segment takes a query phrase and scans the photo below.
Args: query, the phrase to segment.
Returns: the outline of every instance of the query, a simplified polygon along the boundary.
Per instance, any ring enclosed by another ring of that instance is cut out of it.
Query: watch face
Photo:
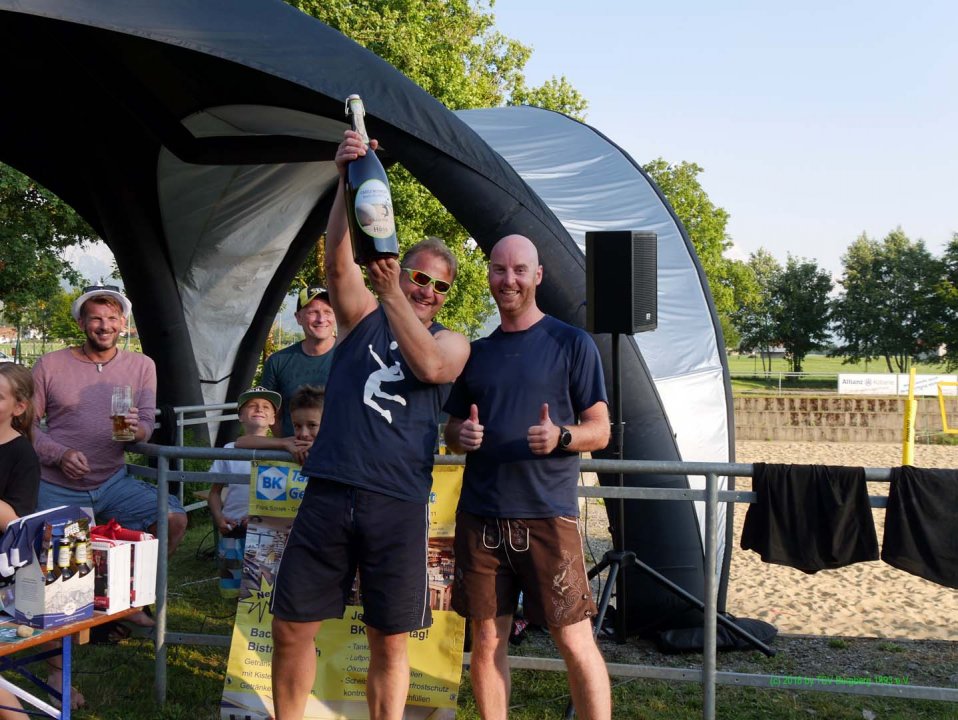
[[[572,438],[571,433],[568,429],[562,428],[560,434],[559,445],[563,448],[568,447],[571,443]]]

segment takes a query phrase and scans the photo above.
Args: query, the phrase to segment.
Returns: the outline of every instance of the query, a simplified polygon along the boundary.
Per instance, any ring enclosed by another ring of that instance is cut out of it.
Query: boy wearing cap
[[[274,437],[289,437],[295,434],[288,405],[294,392],[303,385],[326,386],[334,352],[333,348],[336,340],[336,322],[327,289],[317,286],[304,288],[298,293],[295,317],[304,332],[304,339],[272,354],[265,362],[261,384],[266,388],[279,392],[282,397],[283,407],[273,429]]]
[[[230,487],[224,501],[223,492],[226,485],[222,483],[212,483],[207,504],[219,534],[218,557],[220,573],[220,591],[225,596],[237,596],[240,586],[249,504],[249,491],[247,486],[241,485]],[[258,386],[241,393],[238,399],[238,414],[245,436],[265,437],[274,423],[282,401],[279,393]],[[215,460],[209,472],[240,474],[249,477],[251,469],[250,462],[245,460]],[[226,443],[225,448],[235,448],[235,442]]]
[[[288,404],[294,431],[292,436],[282,437],[245,434],[236,440],[235,447],[243,449],[261,449],[284,450],[290,453],[298,464],[303,465],[318,433],[322,418],[325,396],[325,388],[308,385],[303,385],[296,390]]]

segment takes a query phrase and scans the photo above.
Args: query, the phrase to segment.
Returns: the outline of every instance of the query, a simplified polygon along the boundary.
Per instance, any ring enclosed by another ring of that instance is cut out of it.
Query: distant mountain
[[[71,264],[84,278],[83,285],[100,283],[102,281],[106,284],[118,284],[122,287],[122,282],[111,277],[114,263],[113,254],[105,244],[100,241],[84,249],[70,248],[65,253],[65,257]],[[68,285],[64,284],[65,289],[70,289]]]

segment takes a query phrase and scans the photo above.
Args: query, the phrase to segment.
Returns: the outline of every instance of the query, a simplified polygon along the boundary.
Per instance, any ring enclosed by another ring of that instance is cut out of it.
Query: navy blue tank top
[[[312,478],[325,478],[413,502],[426,502],[432,483],[433,457],[437,439],[439,413],[452,385],[426,384],[417,379],[404,360],[389,326],[384,309],[380,307],[360,321],[337,347],[328,379],[322,424],[303,469],[304,474]],[[428,329],[434,335],[445,327],[434,322]]]

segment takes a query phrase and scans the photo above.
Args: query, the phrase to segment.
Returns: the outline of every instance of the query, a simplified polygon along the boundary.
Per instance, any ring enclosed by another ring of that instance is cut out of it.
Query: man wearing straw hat
[[[37,508],[44,509],[68,504],[92,508],[97,522],[107,522],[113,517],[125,528],[156,533],[157,487],[127,475],[125,462],[126,443],[113,440],[111,399],[113,386],[130,386],[134,403],[124,419],[136,442],[148,440],[155,426],[156,374],[154,362],[144,354],[120,350],[117,344],[125,329],[132,303],[114,286],[90,286],[74,301],[71,313],[86,337],[81,345],[47,353],[34,365],[36,424],[33,443],[41,462],[41,481]],[[186,531],[187,517],[177,497],[169,497],[169,553],[174,551]],[[46,418],[45,432],[39,426],[40,418]]]

